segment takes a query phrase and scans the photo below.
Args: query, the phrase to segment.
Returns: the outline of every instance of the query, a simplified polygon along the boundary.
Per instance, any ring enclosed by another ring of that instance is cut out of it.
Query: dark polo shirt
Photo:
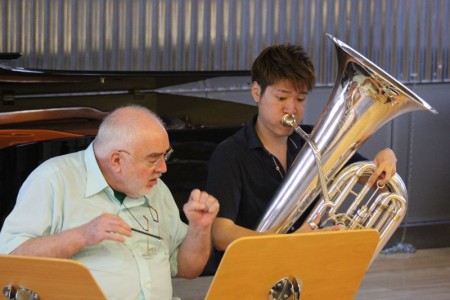
[[[286,174],[277,158],[268,152],[264,147],[255,130],[256,115],[252,121],[240,130],[217,146],[210,159],[208,167],[208,175],[206,187],[206,191],[218,199],[221,207],[217,216],[233,220],[236,225],[251,229],[255,229],[266,211],[276,191],[282,182]],[[295,131],[288,139],[287,160],[288,171],[294,160],[305,142]],[[223,253],[215,250],[205,271],[205,275],[214,273],[219,263]],[[364,160],[359,154],[355,154],[348,163]],[[307,216],[306,212],[294,226],[293,230],[297,229]],[[301,125],[302,129],[309,134],[312,130],[312,126]]]

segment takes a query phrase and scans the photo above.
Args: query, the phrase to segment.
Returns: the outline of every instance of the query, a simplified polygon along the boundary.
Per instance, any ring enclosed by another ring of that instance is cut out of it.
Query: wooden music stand
[[[278,281],[286,277],[291,280],[295,277],[301,284],[301,295],[300,300],[347,299],[354,299],[361,282],[373,256],[379,240],[379,233],[372,229],[335,231],[313,233],[268,235],[242,238],[233,242],[227,249],[209,288],[206,298],[210,300],[227,299],[268,299],[270,290]]]
[[[36,257],[32,257],[8,255],[0,255],[0,287],[4,295],[12,286],[16,291],[20,288],[25,288],[24,292],[35,293],[38,295],[40,300],[61,299],[106,300],[106,298],[89,270],[82,264],[74,260]],[[20,299],[36,299],[29,297]]]

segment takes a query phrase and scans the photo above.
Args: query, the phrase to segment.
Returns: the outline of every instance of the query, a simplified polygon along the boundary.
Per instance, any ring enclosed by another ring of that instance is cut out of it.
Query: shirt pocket
[[[106,272],[119,272],[125,265],[127,261],[129,261],[131,254],[128,249],[124,244],[118,242],[106,240],[96,245],[89,246],[84,248],[79,252],[72,258],[82,263],[89,269],[94,270],[98,270]]]

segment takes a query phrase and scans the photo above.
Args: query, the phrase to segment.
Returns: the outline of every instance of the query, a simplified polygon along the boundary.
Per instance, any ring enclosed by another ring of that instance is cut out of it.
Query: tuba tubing
[[[329,224],[334,225],[338,224],[343,226],[347,229],[376,229],[380,234],[380,239],[375,250],[375,256],[382,249],[405,217],[407,210],[407,190],[403,181],[399,175],[395,174],[385,186],[381,186],[377,183],[376,187],[372,188],[362,183],[372,175],[377,167],[371,162],[363,162],[365,161],[351,164],[342,170],[331,183],[328,199],[322,196],[306,220],[310,224],[314,226],[321,227],[325,226]],[[321,215],[321,220],[319,224],[314,223],[317,215]],[[355,189],[358,185],[363,187]]]
[[[334,43],[337,54],[338,64],[338,72],[335,84],[329,99],[310,135],[305,133],[300,135],[309,142],[304,145],[297,156],[283,182],[274,195],[268,208],[257,226],[256,232],[286,233],[323,190],[321,186],[326,186],[325,193],[331,181],[363,143],[375,133],[382,126],[397,116],[410,112],[424,110],[437,115],[437,111],[417,95],[362,55],[341,41],[331,35],[326,34]],[[296,120],[284,126],[298,127]],[[321,166],[317,166],[318,156]]]

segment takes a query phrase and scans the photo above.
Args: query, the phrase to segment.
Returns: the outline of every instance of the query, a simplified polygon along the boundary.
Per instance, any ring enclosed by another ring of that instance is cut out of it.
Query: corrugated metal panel
[[[135,71],[249,70],[252,61],[263,48],[271,44],[288,42],[302,44],[311,55],[316,65],[319,84],[333,84],[335,75],[336,61],[333,44],[325,37],[325,33],[330,33],[353,47],[398,79],[405,82],[449,82],[450,1],[444,0],[261,0],[75,0],[0,0],[0,52],[22,52],[23,57],[9,65],[43,69]]]

